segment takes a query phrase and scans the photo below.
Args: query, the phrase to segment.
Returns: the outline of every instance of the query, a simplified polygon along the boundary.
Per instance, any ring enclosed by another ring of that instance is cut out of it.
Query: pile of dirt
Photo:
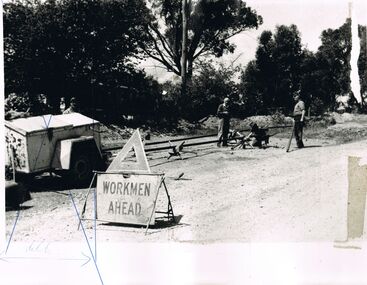
[[[335,113],[327,113],[321,116],[313,116],[309,118],[306,117],[306,130],[307,137],[328,139],[335,136],[340,143],[350,141],[355,138],[357,139],[365,136],[367,131],[360,127],[360,122],[367,122],[367,115],[345,113],[339,114]],[[219,118],[215,116],[211,115],[195,123],[182,119],[179,120],[175,128],[152,128],[144,125],[139,128],[143,138],[150,134],[152,140],[156,139],[160,139],[164,137],[173,137],[179,135],[196,135],[216,133],[218,128],[218,124]],[[255,123],[261,128],[280,126],[293,126],[293,119],[278,113],[273,115],[261,115],[253,116],[243,119],[231,118],[230,128],[239,131],[250,130],[250,123]],[[135,129],[130,127],[112,124],[113,125],[101,125],[101,138],[104,145],[124,142],[131,136]],[[289,132],[283,132],[285,136],[289,136]]]
[[[352,121],[354,116],[352,115],[354,114],[348,113],[344,113],[340,114],[338,113],[334,112],[330,114],[334,119],[336,123],[342,123],[350,121]]]
[[[218,117],[212,115],[204,119],[200,120],[201,122],[202,120],[201,127],[210,130],[217,130],[218,126]]]
[[[191,123],[188,121],[184,119],[180,119],[178,122],[176,130],[178,134],[190,134],[195,132],[200,126],[196,125],[198,124]]]
[[[330,114],[323,114],[325,115],[306,117],[306,126],[307,128],[316,129],[322,128],[324,129],[332,125],[335,125],[336,122],[334,117]]]
[[[358,121],[362,122],[366,122],[367,120],[367,116],[364,114],[343,113],[341,114],[334,112],[329,115],[335,120],[335,123],[340,124],[347,122]]]
[[[249,128],[250,124],[252,123],[256,123],[259,127],[264,128],[278,126],[292,125],[293,121],[293,119],[280,114],[276,114],[274,115],[269,115],[267,116],[261,115],[249,117],[245,119],[238,122],[238,125],[240,129],[244,129]]]
[[[243,119],[233,118],[231,120],[231,128],[238,130],[245,130],[250,128],[250,123],[256,123],[259,127],[263,128],[276,126],[291,125],[293,122],[292,118],[279,114],[271,115],[267,116],[263,115],[253,116]],[[211,116],[202,124],[203,128],[207,129],[216,130],[218,126],[218,121],[219,119],[215,116]]]
[[[306,133],[307,137],[323,139],[335,141],[336,144],[349,142],[358,140],[365,139],[367,135],[367,131],[366,127],[367,121],[367,115],[361,114],[356,114],[346,113],[340,114],[333,112],[322,116],[316,117],[306,125]]]
[[[129,128],[122,126],[118,126],[113,124],[106,126],[108,125],[101,124],[100,126],[101,140],[104,141],[111,141],[124,140],[129,138],[132,134],[134,130],[133,128]]]

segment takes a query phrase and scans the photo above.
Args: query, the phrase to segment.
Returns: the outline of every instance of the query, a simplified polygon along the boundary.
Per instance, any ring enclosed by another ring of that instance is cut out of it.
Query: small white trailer
[[[101,145],[99,127],[99,122],[93,119],[78,113],[58,115],[47,115],[25,118],[16,119],[5,122],[6,130],[6,159],[8,164],[11,165],[11,160],[13,156],[16,173],[35,174],[47,171],[62,170],[67,172],[71,181],[78,184],[85,184],[89,182],[94,170],[98,168],[102,163]]]

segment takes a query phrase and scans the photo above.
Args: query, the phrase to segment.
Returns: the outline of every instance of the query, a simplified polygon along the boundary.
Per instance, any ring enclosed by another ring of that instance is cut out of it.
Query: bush
[[[5,99],[4,104],[5,110],[6,112],[11,110],[19,112],[26,112],[30,107],[30,101],[29,97],[27,93],[20,94],[18,95],[14,93],[12,93],[8,95],[9,96]]]
[[[239,71],[239,68],[231,66],[228,67],[223,64],[219,64],[217,68],[215,67],[213,61],[201,62],[197,67],[197,72],[193,77],[191,83],[188,87],[188,97],[189,103],[180,103],[184,105],[182,114],[184,118],[192,121],[196,121],[209,115],[215,115],[219,104],[222,103],[224,98],[227,97],[231,98],[232,102],[238,101],[239,97],[236,83],[234,82],[234,78]]]
[[[328,106],[324,101],[319,98],[313,98],[313,99],[310,104],[311,112],[311,113],[315,115],[319,115],[325,113],[327,111],[328,107]]]
[[[22,93],[18,94],[14,93],[9,94],[4,103],[5,107],[5,112],[13,111],[21,113],[27,113],[30,115],[36,116],[41,115],[48,114],[52,113],[52,109],[47,103],[47,98],[43,94],[39,94],[32,97],[30,97],[28,93]]]

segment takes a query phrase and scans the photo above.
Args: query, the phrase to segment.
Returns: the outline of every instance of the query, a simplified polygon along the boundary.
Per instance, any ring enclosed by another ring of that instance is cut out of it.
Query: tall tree
[[[295,91],[300,88],[300,82],[301,70],[300,68],[302,60],[302,50],[300,33],[295,25],[286,26],[282,25],[277,27],[274,37],[274,45],[273,56],[276,67],[275,90],[274,97],[275,95],[275,105],[278,107],[283,107],[289,111],[293,105],[293,99],[292,97]]]
[[[274,108],[283,108],[286,112],[290,111],[293,105],[293,101],[292,96],[295,90],[300,87],[301,71],[301,65],[303,56],[300,35],[296,25],[282,26],[277,26],[274,34],[270,31],[263,31],[259,39],[259,44],[256,53],[256,60],[252,62],[247,66],[246,70],[241,78],[242,79],[240,85],[244,92],[245,96],[250,96],[252,102],[262,103],[257,106],[257,111],[261,111],[267,113]],[[256,100],[254,96],[258,97]]]
[[[186,84],[187,78],[187,45],[188,29],[187,25],[188,19],[188,4],[187,0],[182,0],[182,40],[181,51],[182,49],[181,56],[181,71],[180,69],[182,83],[181,90],[181,95],[182,97],[186,97],[186,88],[187,82]]]
[[[259,38],[259,45],[256,52],[256,67],[258,72],[257,77],[258,82],[257,83],[259,95],[261,99],[262,103],[262,107],[268,108],[274,105],[275,96],[274,96],[276,88],[275,84],[277,71],[275,61],[273,54],[275,46],[275,42],[271,31],[263,31]],[[250,70],[253,70],[253,67],[250,67]]]
[[[244,104],[244,115],[249,116],[267,112],[264,109],[264,103],[261,83],[261,77],[259,69],[258,69],[256,60],[251,60],[247,65],[245,70],[243,70],[240,78],[240,82],[238,88],[240,93],[243,94],[242,100]]]
[[[358,67],[360,79],[361,91],[362,96],[366,102],[365,104],[367,104],[367,27],[359,25],[358,29],[358,33],[360,38],[360,42],[361,46],[360,51],[360,55],[358,61]]]
[[[350,19],[348,19],[342,26],[337,29],[328,29],[323,31],[321,35],[321,44],[316,54],[318,65],[318,71],[320,86],[319,90],[321,99],[332,109],[334,109],[336,104],[336,97],[339,95],[345,95],[350,93],[350,68],[351,40],[351,24]]]
[[[230,43],[229,39],[235,35],[252,28],[257,28],[262,22],[262,18],[242,0],[224,0],[220,1],[210,0],[200,0],[196,1],[188,0],[188,18],[187,27],[188,31],[187,46],[187,74],[190,79],[193,72],[193,63],[200,57],[211,55],[219,57],[228,52],[233,52],[236,44]],[[180,76],[181,69],[182,41],[182,0],[147,0],[152,10],[152,21],[148,23],[147,28],[153,44],[148,46],[144,44],[143,49],[147,55],[163,64],[169,70]]]

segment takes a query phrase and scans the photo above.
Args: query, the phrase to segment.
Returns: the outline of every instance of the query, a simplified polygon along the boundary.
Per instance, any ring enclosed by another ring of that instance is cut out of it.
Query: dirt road
[[[172,226],[164,225],[151,229],[145,237],[143,227],[124,227],[97,223],[97,241],[172,241],[208,243],[206,242],[251,241],[326,241],[342,240],[346,239],[347,179],[347,158],[351,155],[367,155],[367,139],[345,144],[336,144],[329,139],[324,138],[308,139],[305,143],[307,147],[299,150],[293,147],[289,153],[285,152],[287,137],[273,137],[268,149],[242,149],[218,148],[212,145],[188,148],[182,154],[183,160],[172,158],[168,161],[166,153],[149,154],[149,162],[153,171],[164,172],[171,197],[175,215],[179,221],[178,225]],[[62,189],[58,178],[43,177],[33,185],[39,191],[32,193],[32,200],[25,203],[18,220],[13,237],[13,241],[79,241],[83,240],[83,232],[77,229],[78,221],[68,190]],[[81,209],[86,189],[70,190],[79,209]],[[8,211],[6,215],[7,219],[7,234],[10,235],[17,211]],[[93,222],[85,222],[88,237],[93,237]],[[165,207],[166,198],[162,190],[159,197],[158,208]],[[92,196],[88,200],[87,216],[92,217]],[[182,179],[174,180],[180,173],[184,173]],[[48,184],[48,190],[40,190],[43,186]]]

